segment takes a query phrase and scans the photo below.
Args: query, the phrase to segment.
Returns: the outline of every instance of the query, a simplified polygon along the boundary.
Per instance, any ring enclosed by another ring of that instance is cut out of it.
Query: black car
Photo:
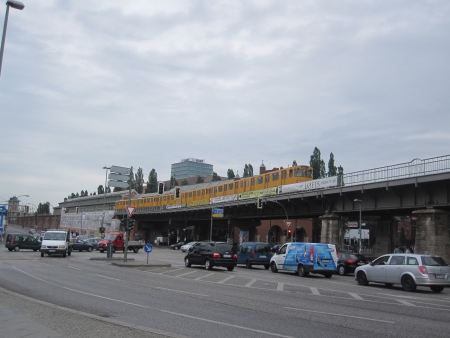
[[[38,251],[39,250],[41,246],[41,242],[34,237],[33,235],[25,234],[8,234],[6,238],[6,240],[5,247],[10,251],[18,251],[22,249],[30,249],[34,251]]]
[[[235,245],[229,243],[207,242],[200,242],[190,249],[184,259],[186,268],[192,265],[204,265],[207,270],[211,270],[215,266],[226,267],[228,271],[232,271],[237,264],[237,258],[238,258]]]
[[[90,244],[88,239],[75,239],[73,243],[73,250],[77,250],[81,252],[81,251],[85,250],[89,252],[93,251],[94,248],[92,243],[91,242]]]
[[[187,243],[183,241],[180,242],[175,244],[170,245],[170,248],[174,250],[180,250],[181,246]]]
[[[356,254],[350,253],[338,253],[338,268],[337,273],[338,271],[339,275],[344,276],[348,274],[346,273],[354,273],[354,272],[357,267],[362,265],[367,264],[367,260],[364,256],[360,255],[359,254],[359,258]]]

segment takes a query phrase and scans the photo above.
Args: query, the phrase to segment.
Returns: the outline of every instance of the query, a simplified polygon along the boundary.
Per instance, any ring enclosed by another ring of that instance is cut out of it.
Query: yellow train
[[[312,180],[313,174],[312,166],[298,165],[283,169],[275,168],[269,171],[261,168],[262,172],[258,175],[242,178],[238,178],[221,181],[210,182],[172,188],[172,189],[161,194],[155,193],[143,194],[134,196],[131,200],[130,205],[135,206],[138,212],[140,208],[147,208],[148,211],[155,210],[171,209],[204,205],[217,204],[234,200],[253,199],[259,197],[277,194],[277,188],[280,186]],[[116,201],[115,205],[116,211],[123,212],[128,204],[128,199]]]

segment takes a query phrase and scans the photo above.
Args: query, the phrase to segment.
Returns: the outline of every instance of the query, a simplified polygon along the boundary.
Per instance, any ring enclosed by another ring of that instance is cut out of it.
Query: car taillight
[[[10,241],[11,244],[15,243],[14,242],[14,238],[12,237]]]
[[[314,246],[311,246],[310,251],[310,262],[314,262]]]
[[[221,255],[218,253],[214,253],[212,257],[215,258],[221,258]]]
[[[251,257],[253,260],[254,256],[254,252],[255,253],[253,249],[251,253]]]
[[[426,266],[418,266],[418,270],[419,268],[420,273],[424,274],[428,274],[428,272]]]
[[[233,256],[233,259],[237,259],[238,257],[237,253],[236,255],[235,253]]]
[[[348,264],[352,264],[355,263],[355,260],[349,259],[347,261]]]

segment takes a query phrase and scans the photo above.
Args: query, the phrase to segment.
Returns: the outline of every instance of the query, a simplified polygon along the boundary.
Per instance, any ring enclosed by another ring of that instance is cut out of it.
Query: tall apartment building
[[[181,162],[172,164],[171,167],[171,177],[175,177],[177,180],[181,179],[200,175],[201,176],[212,176],[213,172],[213,165],[205,163],[205,160],[192,158],[188,158],[186,159],[182,159]]]

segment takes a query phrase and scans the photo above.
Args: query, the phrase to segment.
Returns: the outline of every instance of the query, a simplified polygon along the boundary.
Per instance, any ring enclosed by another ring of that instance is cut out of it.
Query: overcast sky
[[[162,181],[170,179],[170,165],[190,157],[206,160],[220,176],[226,176],[229,167],[242,176],[245,163],[252,164],[256,173],[263,159],[267,168],[292,165],[293,160],[308,165],[315,146],[319,148],[326,164],[332,151],[337,166],[342,165],[345,173],[449,154],[450,58],[450,1],[270,1],[104,0],[24,0],[25,10],[10,9],[0,84],[0,200],[27,194],[20,201],[37,205],[49,201],[54,207],[70,194],[86,190],[91,193],[106,181],[104,166],[116,165],[143,169],[146,178],[153,167]],[[5,0],[0,6],[1,28],[6,9]]]

